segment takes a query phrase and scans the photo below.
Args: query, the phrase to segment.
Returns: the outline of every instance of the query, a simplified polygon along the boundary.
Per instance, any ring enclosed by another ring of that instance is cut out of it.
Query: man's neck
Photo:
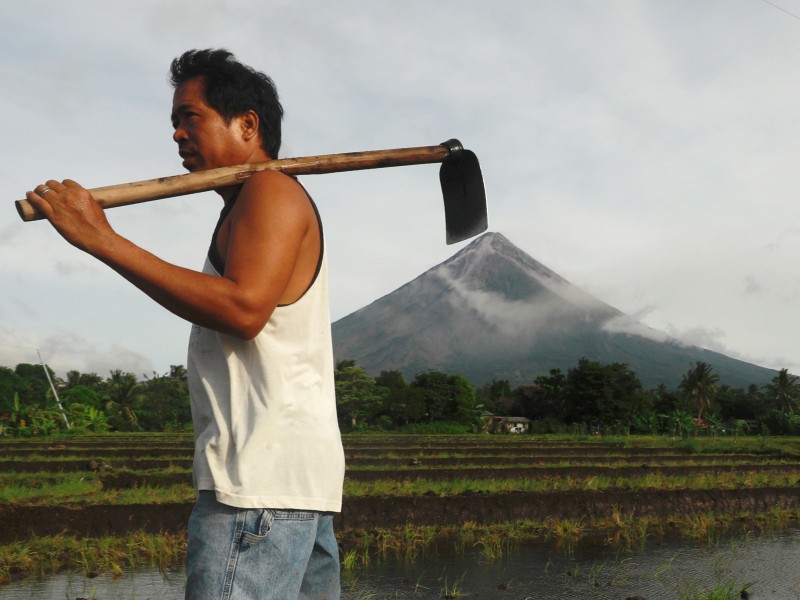
[[[224,204],[228,204],[233,197],[237,194],[242,184],[238,184],[240,185],[230,186],[214,190],[222,197]]]

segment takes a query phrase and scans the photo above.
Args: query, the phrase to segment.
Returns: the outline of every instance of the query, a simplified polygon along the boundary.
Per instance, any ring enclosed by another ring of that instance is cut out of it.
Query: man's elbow
[[[230,324],[229,334],[244,341],[248,341],[254,339],[264,328],[268,320],[270,315],[266,315],[255,313],[241,313],[236,321]]]

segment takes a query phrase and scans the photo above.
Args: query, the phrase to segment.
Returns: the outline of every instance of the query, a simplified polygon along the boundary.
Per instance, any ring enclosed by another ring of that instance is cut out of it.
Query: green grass
[[[0,583],[7,583],[19,577],[35,575],[42,576],[64,571],[74,571],[89,575],[108,573],[120,575],[127,570],[146,568],[166,569],[179,566],[185,555],[186,545],[184,536],[177,534],[155,534],[134,533],[121,537],[81,538],[63,535],[43,537],[0,546]]]
[[[624,490],[697,490],[778,487],[793,487],[800,474],[800,442],[797,438],[725,437],[682,440],[652,436],[609,437],[569,436],[528,436],[363,434],[343,436],[348,454],[398,460],[421,457],[421,466],[349,466],[350,472],[388,470],[385,478],[369,482],[345,479],[345,497],[435,495],[443,497],[465,493],[552,492]],[[132,467],[108,473],[126,473],[146,482],[147,476],[172,472],[185,473],[187,484],[146,485],[132,490],[103,489],[95,472],[0,473],[0,503],[30,505],[85,503],[148,503],[193,501],[193,493],[188,484],[188,469],[184,467],[139,471]],[[434,458],[459,458],[466,462],[483,455],[478,447],[523,452],[537,445],[552,448],[574,446],[586,448],[586,454],[573,458],[540,456],[534,459],[511,455],[495,457],[497,464],[481,465],[477,469],[504,469],[493,478],[467,476],[450,480],[436,478],[436,469],[424,463]],[[0,456],[4,446],[21,448],[24,443],[31,446],[30,451],[56,466],[61,457],[41,453],[35,447],[47,448],[72,447],[102,443],[119,447],[124,439],[125,445],[144,447],[163,438],[158,433],[120,436],[107,435],[43,440],[41,444],[14,440],[0,440]],[[644,463],[651,469],[647,473],[628,476],[568,476],[516,474],[513,466],[535,465],[558,468],[602,466],[607,467],[638,467]],[[658,466],[703,466],[724,468],[730,471],[676,475],[659,472]],[[763,465],[783,465],[792,469],[784,473],[771,473],[758,469]],[[645,452],[652,451],[652,455],[631,457],[616,451],[624,448]],[[425,477],[412,480],[401,475],[404,471]],[[102,455],[102,448],[92,447],[91,456]],[[7,460],[23,462],[27,457],[20,455]],[[731,454],[747,454],[744,460],[733,458]],[[154,457],[158,455],[159,448],[153,448]],[[591,455],[599,447],[600,455]]]
[[[746,533],[771,531],[797,519],[797,512],[774,509],[764,514],[716,515],[709,513],[700,516],[686,515],[640,518],[615,514],[606,519],[578,520],[518,521],[485,525],[468,522],[455,526],[410,526],[341,531],[337,535],[342,552],[342,565],[345,573],[390,559],[409,563],[424,562],[428,556],[441,552],[477,553],[483,561],[500,561],[525,543],[549,541],[567,552],[585,536],[605,531],[607,545],[623,549],[634,549],[646,538],[663,535],[666,525],[689,542],[698,542],[697,527],[703,528],[703,540],[714,540],[723,533]],[[117,574],[144,568],[165,569],[182,564],[185,554],[185,534],[147,534],[138,532],[118,537],[84,538],[68,535],[46,536],[0,546],[0,584],[28,576],[44,576],[62,571],[90,574],[108,573]],[[685,595],[688,600],[728,598],[724,596]],[[458,591],[453,583],[447,587],[450,592]]]
[[[637,477],[605,477],[601,476],[573,477],[569,476],[536,478],[532,477],[485,479],[458,478],[450,480],[420,479],[384,479],[373,481],[360,481],[346,480],[344,486],[345,497],[384,496],[415,496],[431,494],[441,497],[457,495],[467,492],[479,493],[535,492],[599,491],[616,489],[629,490],[701,490],[775,487],[780,488],[795,487],[800,471],[799,467],[797,472],[772,473],[755,470],[744,472],[734,471],[730,472],[673,476],[656,472]]]
[[[738,600],[748,597],[746,592],[752,585],[752,583],[742,584],[734,582],[724,582],[709,590],[693,590],[681,593],[680,600]]]
[[[800,441],[796,438],[695,438],[684,440],[650,436],[599,438],[584,436],[545,436],[425,435],[372,434],[343,436],[348,454],[398,459],[422,458],[422,467],[363,466],[349,468],[367,471],[391,468],[386,478],[371,482],[345,481],[345,496],[451,496],[465,493],[552,492],[627,490],[704,490],[773,487],[794,488],[800,475]],[[423,527],[379,528],[339,534],[345,571],[383,560],[424,561],[425,557],[442,549],[476,553],[485,561],[501,560],[525,541],[548,540],[563,546],[572,545],[590,533],[604,535],[609,544],[628,547],[640,546],[648,538],[674,533],[694,543],[713,543],[721,534],[736,531],[773,531],[798,523],[798,511],[774,509],[766,512],[735,515],[704,514],[640,517],[615,510],[610,515],[592,520],[569,520],[503,523],[483,526],[467,523],[454,527]],[[134,534],[118,538],[82,539],[66,536],[39,538],[0,547],[0,583],[16,576],[69,570],[116,573],[142,565],[159,566],[181,560],[185,542],[182,536]],[[93,472],[57,472],[59,457],[45,450],[59,442],[50,439],[40,447],[29,450],[54,465],[54,471],[34,473],[0,473],[0,505],[153,504],[168,502],[194,502],[187,468],[123,471],[140,479],[171,472],[186,474],[187,484],[142,487],[121,490],[103,489],[100,475]],[[570,458],[542,455],[536,463],[550,467],[591,466],[639,466],[646,461],[650,471],[637,476],[515,476],[513,466],[526,464],[524,456],[498,456],[496,465],[480,466],[487,469],[504,467],[502,475],[492,479],[463,477],[451,480],[436,479],[436,470],[424,462],[433,457],[470,459],[496,450],[527,452],[537,445],[553,448],[576,446],[586,449],[585,455]],[[115,447],[130,444],[144,448],[162,436],[91,436],[91,442],[105,442]],[[696,466],[725,467],[726,471],[677,476],[658,472],[657,466]],[[732,584],[722,584],[712,591],[687,592],[686,600],[714,600],[743,587]],[[797,462],[797,468],[782,474],[759,471],[760,465],[775,464],[791,466]],[[87,461],[93,456],[113,465],[113,457],[103,457],[102,448],[87,449]],[[29,441],[0,440],[0,457],[4,446],[20,448]],[[430,470],[429,479],[411,480],[403,477],[403,469],[418,475]],[[645,459],[624,455],[623,448],[653,453]],[[68,437],[62,443],[77,446],[84,438]],[[458,593],[456,582],[451,582],[442,592]],[[734,454],[750,455],[746,460],[735,459]],[[11,462],[29,459],[18,455]],[[154,459],[160,448],[153,448]]]
[[[141,486],[136,488],[123,490],[103,489],[102,484],[95,474],[74,473],[48,474],[38,473],[34,474],[4,474],[0,481],[0,503],[5,504],[35,506],[81,504],[142,504],[172,502],[193,502],[196,494],[189,483],[162,487]]]

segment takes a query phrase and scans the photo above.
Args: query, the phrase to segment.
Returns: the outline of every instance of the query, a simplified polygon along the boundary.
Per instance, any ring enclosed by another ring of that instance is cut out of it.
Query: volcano
[[[734,387],[761,386],[776,376],[775,371],[694,346],[689,346],[643,324],[585,292],[513,245],[504,235],[492,231],[480,237],[451,257],[389,294],[332,323],[335,358],[353,360],[373,376],[385,370],[399,370],[409,382],[418,373],[431,369],[462,375],[477,386],[495,380],[507,379],[512,386],[532,383],[535,377],[556,368],[566,372],[584,358],[605,364],[626,363],[648,389],[662,384],[674,389],[687,371],[699,361],[707,362],[720,376],[720,383]]]

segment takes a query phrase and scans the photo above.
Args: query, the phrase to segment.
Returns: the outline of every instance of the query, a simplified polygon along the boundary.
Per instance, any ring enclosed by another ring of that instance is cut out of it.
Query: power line
[[[798,20],[800,20],[800,16],[796,15],[789,11],[774,3],[769,0],[761,0],[764,2],[783,12],[792,17]]]

